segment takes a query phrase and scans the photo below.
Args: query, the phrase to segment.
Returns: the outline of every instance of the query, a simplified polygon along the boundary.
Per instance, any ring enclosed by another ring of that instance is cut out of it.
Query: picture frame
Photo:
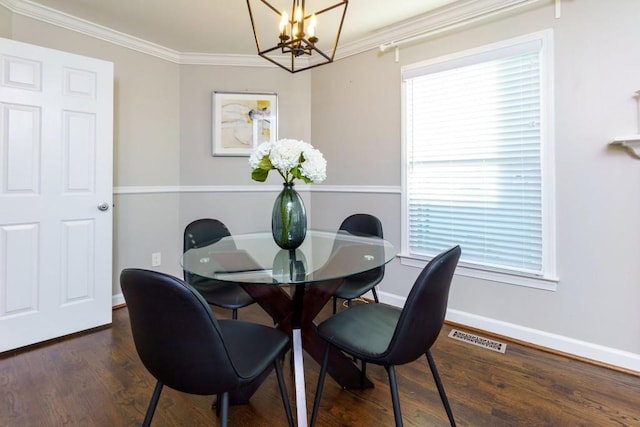
[[[278,117],[277,93],[259,92],[228,92],[214,91],[212,95],[212,156],[249,156],[260,143],[269,141],[274,143],[277,139]]]

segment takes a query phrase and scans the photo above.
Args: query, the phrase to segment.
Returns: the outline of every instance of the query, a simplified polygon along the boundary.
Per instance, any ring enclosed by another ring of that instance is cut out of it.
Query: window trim
[[[542,258],[543,272],[542,276],[468,265],[461,261],[456,271],[457,275],[515,285],[547,290],[555,291],[559,280],[556,271],[556,223],[555,164],[555,143],[553,57],[553,29],[547,29],[541,31],[463,51],[408,65],[401,67],[401,180],[401,250],[399,256],[402,265],[423,267],[430,259],[409,254],[408,237],[408,227],[409,219],[407,191],[407,137],[406,122],[407,118],[404,76],[408,75],[413,76],[419,69],[447,67],[447,64],[462,64],[473,56],[482,55],[487,56],[492,52],[516,49],[520,45],[535,42],[541,43],[541,146],[540,150],[542,181],[542,210],[543,226],[542,230],[543,248]]]

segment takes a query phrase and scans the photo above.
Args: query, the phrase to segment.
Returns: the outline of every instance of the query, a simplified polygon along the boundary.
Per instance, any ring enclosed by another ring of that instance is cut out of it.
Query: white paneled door
[[[0,352],[110,323],[112,300],[112,208],[113,118],[113,63],[0,38]]]

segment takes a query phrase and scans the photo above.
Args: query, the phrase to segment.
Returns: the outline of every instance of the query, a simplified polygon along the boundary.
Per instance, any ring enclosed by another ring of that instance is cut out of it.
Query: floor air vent
[[[449,334],[448,337],[461,341],[465,342],[497,352],[505,353],[506,349],[506,344],[496,341],[477,335],[466,332],[461,331],[454,329],[452,329]]]

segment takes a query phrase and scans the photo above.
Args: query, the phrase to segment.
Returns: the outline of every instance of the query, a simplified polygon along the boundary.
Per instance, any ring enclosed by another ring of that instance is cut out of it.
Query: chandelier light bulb
[[[301,22],[303,19],[303,10],[301,6],[297,6],[295,9],[294,16],[294,20],[297,22]]]
[[[282,35],[286,35],[287,33],[287,29],[289,22],[289,17],[287,12],[283,11],[281,15],[281,19],[279,29],[280,27],[280,34]]]
[[[316,35],[317,22],[316,15],[314,14],[311,16],[310,23],[308,30],[308,34],[310,38],[314,38]]]

